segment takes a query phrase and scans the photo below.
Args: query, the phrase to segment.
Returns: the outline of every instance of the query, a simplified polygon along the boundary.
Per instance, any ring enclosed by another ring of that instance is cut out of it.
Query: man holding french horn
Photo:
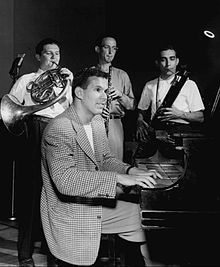
[[[63,112],[72,102],[72,90],[71,86],[73,78],[72,72],[66,68],[59,67],[60,55],[60,43],[51,38],[47,38],[40,41],[35,48],[36,58],[39,63],[39,69],[35,72],[22,75],[14,84],[9,94],[9,101],[19,109],[24,110],[25,123],[26,127],[25,132],[25,139],[26,157],[21,159],[19,163],[19,170],[22,170],[19,176],[19,193],[23,196],[19,201],[18,222],[19,222],[18,245],[18,254],[19,266],[35,266],[32,257],[36,236],[41,228],[39,208],[40,204],[40,196],[42,184],[40,161],[40,145],[42,132],[50,119],[55,117]]]

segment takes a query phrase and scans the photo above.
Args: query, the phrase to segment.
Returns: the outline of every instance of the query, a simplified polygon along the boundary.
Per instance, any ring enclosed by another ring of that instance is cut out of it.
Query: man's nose
[[[171,65],[171,61],[169,60],[166,61],[166,66],[170,67],[169,66]]]
[[[103,99],[107,100],[107,90],[103,91],[103,92],[101,96]]]
[[[57,55],[52,53],[51,56],[52,59],[54,59],[58,56]]]
[[[113,48],[109,47],[109,54],[112,54],[114,50]]]

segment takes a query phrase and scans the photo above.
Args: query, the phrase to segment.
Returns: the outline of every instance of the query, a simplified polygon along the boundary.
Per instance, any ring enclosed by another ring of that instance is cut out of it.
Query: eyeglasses
[[[118,51],[119,48],[116,46],[110,47],[112,46],[106,45],[102,45],[101,47],[106,50],[110,50],[111,49],[115,51]]]

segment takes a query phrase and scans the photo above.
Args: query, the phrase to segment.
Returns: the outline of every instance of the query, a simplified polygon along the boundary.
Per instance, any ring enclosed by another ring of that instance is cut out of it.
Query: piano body
[[[152,261],[159,262],[167,267],[176,264],[186,266],[220,266],[220,260],[218,256],[218,242],[220,239],[220,188],[219,161],[218,157],[219,151],[219,142],[213,134],[206,130],[196,130],[192,129],[192,131],[172,131],[171,136],[179,143],[176,147],[177,153],[173,158],[166,158],[159,151],[151,158],[135,160],[138,167],[151,169],[156,169],[164,176],[164,184],[160,185],[154,189],[140,189],[141,219],[142,227],[146,230],[149,252]],[[159,132],[159,138],[164,135]]]

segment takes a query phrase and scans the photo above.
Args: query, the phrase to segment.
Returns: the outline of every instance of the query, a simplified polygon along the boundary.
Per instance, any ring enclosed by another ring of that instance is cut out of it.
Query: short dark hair
[[[43,50],[45,45],[50,44],[56,44],[60,49],[61,47],[61,43],[55,39],[51,38],[46,38],[42,40],[36,45],[35,49],[35,53],[39,55],[41,55],[41,53]]]
[[[100,34],[96,39],[94,43],[94,46],[98,46],[101,47],[103,40],[103,39],[108,38],[112,38],[116,40],[117,43],[118,37],[115,37],[115,35],[110,33],[106,33],[104,34]]]
[[[161,55],[162,50],[163,51],[170,50],[174,50],[177,56],[177,50],[176,48],[173,44],[167,43],[164,44],[162,44],[157,48],[156,55],[156,59],[160,59]]]
[[[73,90],[78,86],[79,86],[85,90],[88,84],[88,78],[93,76],[108,79],[108,73],[101,71],[99,68],[95,67],[88,67],[81,70],[74,75],[73,85],[72,86]]]

